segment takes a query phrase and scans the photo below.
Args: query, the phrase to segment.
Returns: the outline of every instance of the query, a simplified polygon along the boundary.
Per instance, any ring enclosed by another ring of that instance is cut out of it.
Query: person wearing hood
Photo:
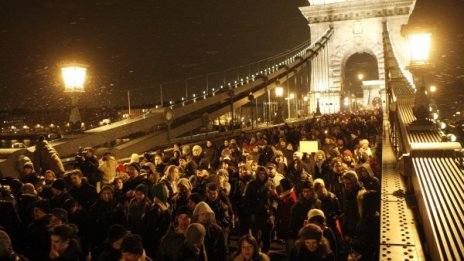
[[[98,257],[97,261],[103,261],[120,260],[122,256],[120,249],[123,240],[126,235],[130,232],[123,226],[119,224],[114,224],[109,228],[107,236],[104,243],[104,247],[102,253]]]
[[[22,183],[30,183],[35,184],[38,179],[38,176],[34,169],[34,166],[32,162],[30,161],[26,161],[23,166],[23,170],[21,174],[20,179]]]
[[[267,185],[268,179],[268,170],[262,166],[258,166],[256,173],[256,180],[251,181],[245,193],[245,199],[244,203],[249,214],[250,226],[252,233],[259,243],[262,243],[262,250],[265,254],[269,249],[271,241],[271,222],[270,218],[271,206],[271,200],[272,194]],[[261,236],[257,235],[261,232]]]
[[[350,239],[354,232],[356,225],[359,220],[360,216],[360,212],[361,206],[360,202],[362,198],[362,194],[366,191],[359,182],[357,174],[353,171],[348,171],[342,175],[343,191],[340,201],[343,215],[341,218],[341,224],[342,230],[346,239]]]
[[[176,215],[175,220],[171,224],[166,234],[162,237],[159,249],[158,260],[161,261],[172,261],[177,260],[182,247],[182,245],[185,239],[185,233],[191,221],[192,211],[186,206],[182,206],[176,210]]]
[[[64,224],[53,227],[50,231],[50,237],[51,245],[50,252],[48,256],[50,260],[71,261],[84,261],[85,257],[80,248],[80,246],[76,235],[77,231],[77,227],[67,224]]]
[[[308,181],[307,181],[302,184],[302,191],[299,195],[298,199],[294,206],[291,208],[290,215],[289,238],[293,240],[297,239],[298,235],[298,231],[302,228],[307,217],[308,211],[314,208],[321,208],[321,202],[318,198],[314,190],[313,183]]]
[[[198,203],[193,212],[192,223],[199,223],[203,225],[206,231],[205,240],[205,247],[207,255],[207,260],[227,260],[228,254],[228,247],[223,230],[216,222],[215,215],[213,211],[210,207],[206,202],[203,201]]]
[[[363,186],[366,190],[372,190],[376,191],[380,194],[380,187],[381,189],[380,183],[378,178],[374,176],[374,173],[369,163],[364,163],[356,168],[356,172],[359,178],[359,181]]]
[[[327,190],[324,180],[320,179],[316,179],[314,182],[314,188],[316,195],[317,193],[318,198],[321,202],[321,209],[324,213],[327,225],[335,232],[337,232],[340,237],[342,236],[342,232],[339,225],[339,217],[341,214],[340,204],[337,196],[333,193]]]
[[[188,226],[185,233],[185,239],[180,251],[175,261],[204,261],[211,260],[207,256],[207,251],[205,246],[205,242],[207,234],[207,232],[205,228],[202,224],[198,223],[193,223]],[[225,256],[220,259],[212,259],[215,260],[225,260]]]

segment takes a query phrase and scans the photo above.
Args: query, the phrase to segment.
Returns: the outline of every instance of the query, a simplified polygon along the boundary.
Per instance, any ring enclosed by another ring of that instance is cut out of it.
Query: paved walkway
[[[390,140],[390,126],[386,115],[384,115],[384,134],[382,138],[382,168],[381,201],[380,253],[380,260],[424,260],[421,243],[418,235],[413,210],[406,199],[406,186],[402,177],[399,171],[399,164],[396,157],[394,149]]]

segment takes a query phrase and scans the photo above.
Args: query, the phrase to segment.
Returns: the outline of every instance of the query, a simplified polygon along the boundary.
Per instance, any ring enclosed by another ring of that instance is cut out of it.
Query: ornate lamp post
[[[321,116],[320,103],[320,93],[318,92],[315,93],[316,101],[316,114],[314,115],[318,116]]]
[[[69,66],[61,68],[61,70],[65,85],[65,91],[71,98],[72,104],[71,112],[69,117],[69,121],[71,129],[75,130],[80,129],[81,122],[82,122],[78,106],[79,95],[85,92],[84,88],[84,84],[86,76],[86,68],[79,66]]]
[[[283,120],[282,111],[281,98],[282,100],[284,90],[283,87],[279,86],[278,85],[275,89],[275,95],[277,99],[277,114],[275,120],[275,124],[279,124],[284,122]]]
[[[416,118],[415,124],[432,124],[429,120],[430,113],[429,110],[429,100],[426,94],[426,89],[424,79],[425,74],[430,67],[429,58],[429,52],[431,44],[431,38],[432,34],[422,28],[414,27],[416,28],[407,27],[406,32],[410,49],[411,61],[408,70],[413,74],[416,91],[414,101],[413,112]]]

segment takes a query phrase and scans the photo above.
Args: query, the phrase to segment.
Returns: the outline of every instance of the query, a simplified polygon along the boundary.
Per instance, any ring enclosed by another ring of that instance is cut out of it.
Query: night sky
[[[110,106],[125,102],[126,90],[130,88],[135,104],[142,96],[146,99],[159,99],[159,83],[177,81],[182,82],[186,78],[251,63],[287,50],[307,40],[310,34],[309,27],[297,7],[307,5],[307,1],[279,0],[170,1],[124,0],[1,0],[0,5],[0,109],[22,108],[43,109],[67,106],[70,101],[64,94],[59,68],[63,64],[73,61],[88,64],[89,68],[86,93],[81,100],[84,106]],[[446,68],[438,72],[434,80],[453,89],[462,86],[464,78],[463,57],[464,37],[462,13],[464,9],[463,1],[422,1],[417,4],[416,18],[427,17],[435,22],[439,30],[435,53],[437,68]],[[165,88],[171,91],[183,92],[181,84]]]

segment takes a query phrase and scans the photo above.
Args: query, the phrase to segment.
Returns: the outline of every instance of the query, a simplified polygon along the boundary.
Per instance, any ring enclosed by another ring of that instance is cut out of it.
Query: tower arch
[[[315,112],[317,100],[323,105],[330,105],[326,108],[321,106],[321,113],[328,113],[338,112],[342,109],[344,88],[343,83],[345,65],[349,57],[357,53],[367,53],[376,58],[379,78],[380,88],[385,88],[385,65],[383,43],[383,24],[387,21],[394,41],[401,40],[400,29],[402,25],[407,23],[415,4],[415,0],[397,0],[393,1],[385,0],[308,0],[309,6],[301,7],[300,11],[307,20],[311,30],[311,38],[313,42],[330,26],[334,28],[334,33],[329,42],[325,47],[324,55],[320,55],[312,61],[310,96],[310,110]]]

